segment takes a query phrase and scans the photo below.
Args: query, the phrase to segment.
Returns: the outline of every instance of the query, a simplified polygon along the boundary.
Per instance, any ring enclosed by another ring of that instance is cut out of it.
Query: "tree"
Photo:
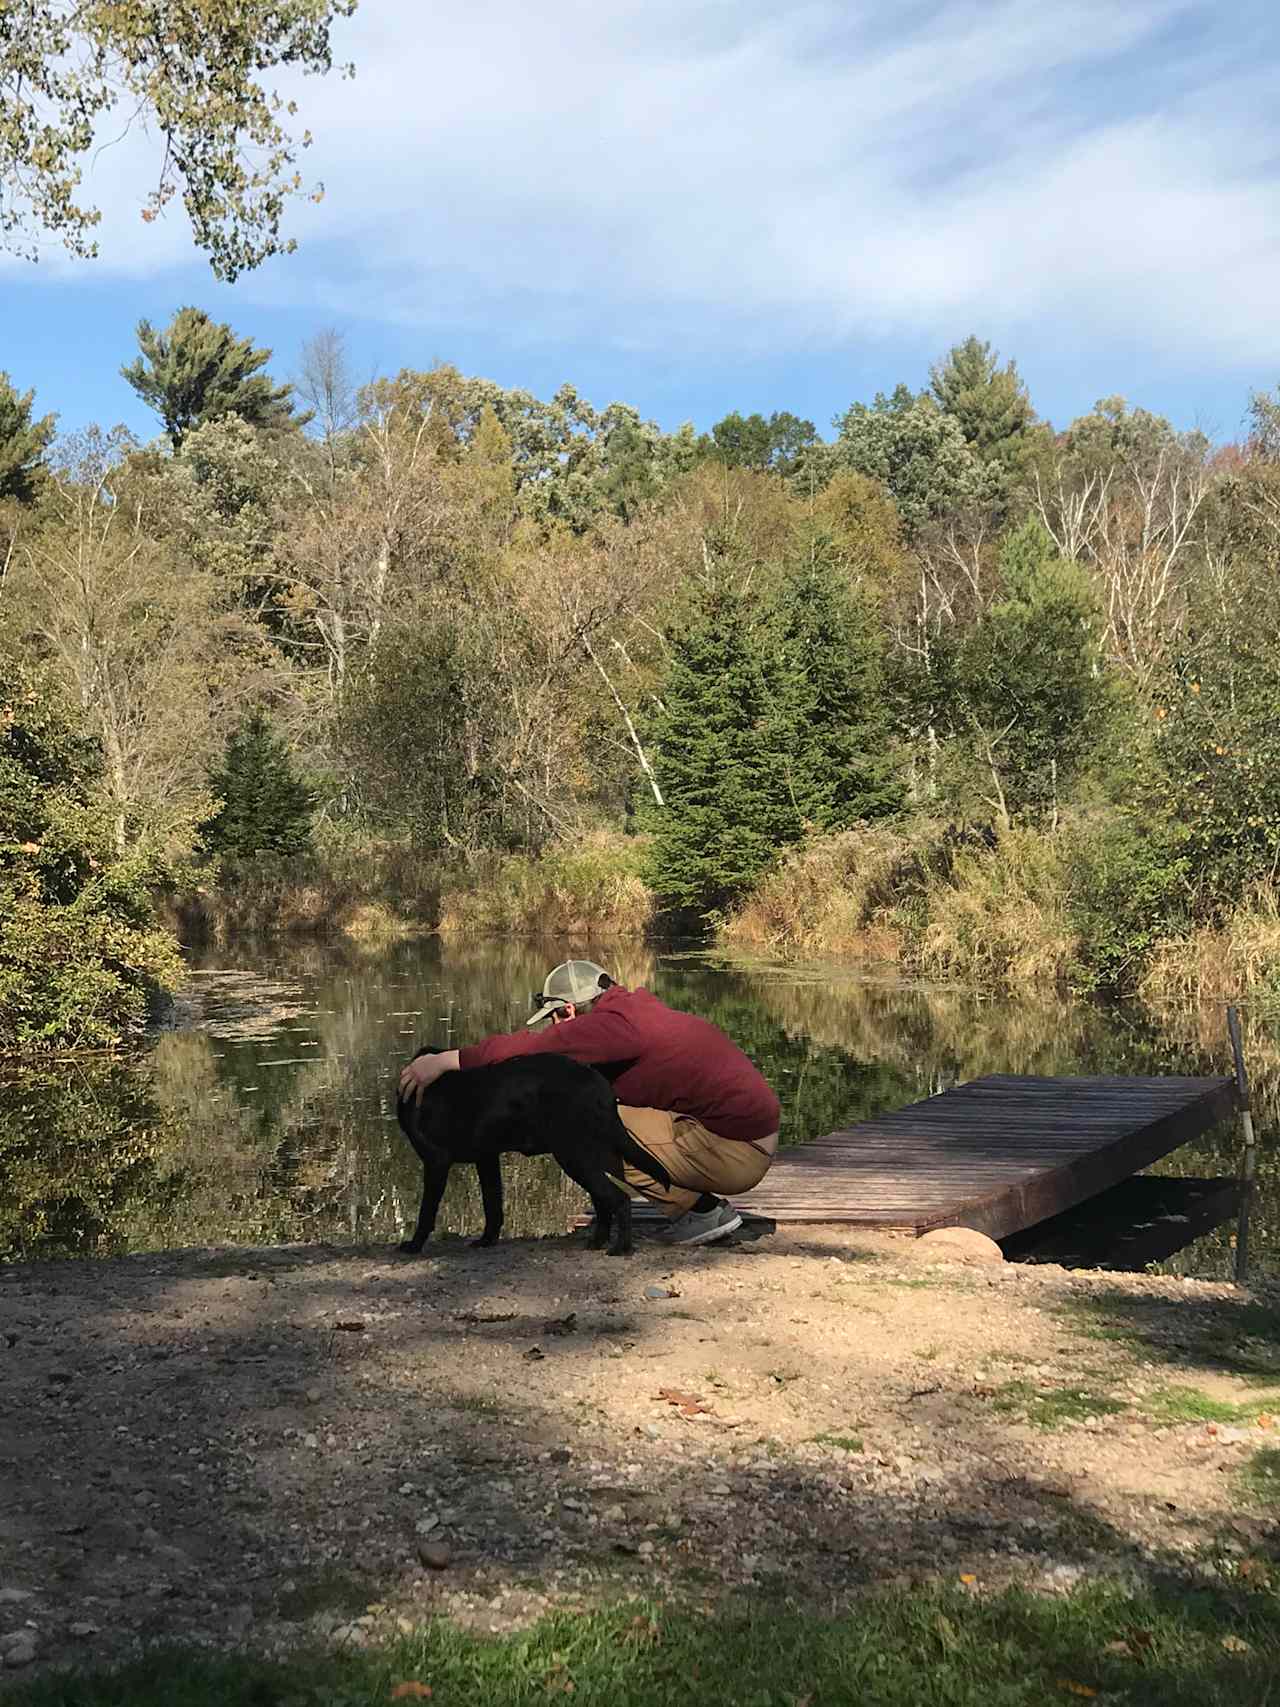
[[[944,362],[935,365],[931,371],[931,392],[941,409],[959,424],[965,440],[981,459],[1009,469],[1016,463],[1035,415],[1025,386],[1012,360],[1002,368],[991,345],[972,336],[952,348]]]
[[[706,917],[720,913],[741,899],[784,847],[800,838],[800,817],[789,800],[769,738],[770,704],[744,598],[724,581],[697,589],[687,613],[669,635],[669,659],[652,734],[656,750],[654,769],[666,805],[649,809],[645,819],[653,834],[650,879],[665,903]]]
[[[774,412],[767,420],[757,412],[745,417],[734,411],[715,424],[703,445],[705,453],[730,466],[762,471],[771,469],[786,476],[794,472],[804,451],[818,440],[812,421],[802,420],[790,412]]]
[[[260,371],[271,357],[270,349],[255,349],[250,338],[238,338],[227,324],[214,322],[202,309],[182,307],[165,330],[157,332],[147,320],[140,321],[136,332],[142,355],[119,371],[141,398],[155,410],[176,449],[191,428],[231,413],[259,428],[289,428],[303,425],[310,417],[295,416],[291,385],[277,386]]]
[[[244,692],[244,681],[260,664],[260,637],[230,605],[234,592],[149,531],[139,505],[122,500],[133,442],[121,428],[108,435],[92,429],[60,444],[36,527],[21,544],[6,584],[20,618],[25,643],[45,660],[51,675],[99,744],[103,768],[98,788],[115,806],[119,848],[128,846],[131,821],[161,822],[175,800],[201,798],[205,764]]]
[[[835,422],[839,432],[835,450],[841,465],[880,481],[894,498],[909,539],[929,523],[968,503],[987,501],[992,495],[995,482],[967,442],[958,420],[944,411],[929,393],[916,395],[900,384],[890,397],[878,393],[872,405],[856,403]]]
[[[33,389],[20,395],[13,386],[7,373],[0,372],[0,500],[11,499],[21,503],[31,503],[36,496],[43,471],[44,456],[54,435],[55,415],[47,415],[37,421],[32,420]]]
[[[784,575],[773,623],[766,669],[773,700],[769,734],[793,804],[802,823],[820,831],[835,831],[897,810],[903,797],[890,744],[881,641],[869,600],[852,592],[842,573],[839,556],[830,537],[815,529]]]
[[[176,6],[165,0],[67,6],[62,0],[8,0],[0,36],[0,181],[7,189],[0,203],[0,237],[35,259],[40,231],[57,238],[76,256],[95,256],[99,210],[76,200],[84,161],[98,143],[103,117],[122,104],[131,125],[140,118],[165,144],[154,188],[140,212],[150,222],[180,192],[198,246],[208,253],[214,275],[229,281],[271,255],[296,247],[279,233],[286,201],[304,188],[295,166],[298,148],[310,145],[309,132],[294,140],[280,120],[297,109],[260,83],[257,74],[280,66],[320,75],[332,69],[330,34],[334,21],[352,15],[358,0],[244,0]]]
[[[1000,552],[1006,597],[994,605],[961,643],[957,667],[963,709],[992,792],[987,801],[1006,827],[1017,813],[1056,813],[1063,793],[1073,783],[1100,742],[1105,729],[1106,683],[1099,670],[1096,607],[1085,571],[1059,558],[1047,533],[1034,519],[1010,535]]]
[[[255,710],[230,737],[221,767],[209,775],[209,789],[222,803],[204,831],[205,844],[213,851],[237,860],[262,852],[293,854],[309,846],[311,821],[317,801],[315,793],[297,775],[284,741],[273,733],[262,710]]]
[[[182,968],[176,941],[154,924],[150,893],[170,871],[166,847],[179,827],[171,821],[164,836],[138,837],[126,851],[117,846],[114,810],[96,797],[99,768],[96,746],[75,728],[54,682],[11,656],[0,656],[0,974],[0,1049],[30,1051],[110,1047],[142,1031],[154,994],[175,984]]]

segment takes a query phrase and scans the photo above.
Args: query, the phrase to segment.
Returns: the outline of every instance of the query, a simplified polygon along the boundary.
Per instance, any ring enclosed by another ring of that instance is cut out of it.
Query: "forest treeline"
[[[940,359],[925,385],[851,404],[825,435],[791,413],[728,415],[708,432],[663,431],[624,403],[598,410],[567,385],[548,401],[440,366],[357,384],[338,334],[312,339],[291,382],[268,373],[269,353],[189,307],[161,329],[142,322],[122,375],[158,417],[151,442],[99,424],[59,434],[20,374],[0,380],[0,1030],[10,1047],[109,1042],[140,1022],[177,960],[150,907],[165,892],[230,927],[287,916],[286,894],[310,884],[309,923],[332,925],[347,896],[467,928],[636,930],[652,919],[713,926],[735,941],[884,958],[930,973],[1125,990],[1156,980],[1194,987],[1232,963],[1264,981],[1280,963],[1280,400],[1255,394],[1241,442],[1221,446],[1115,397],[1062,428],[1040,419],[1015,364],[971,337]]]

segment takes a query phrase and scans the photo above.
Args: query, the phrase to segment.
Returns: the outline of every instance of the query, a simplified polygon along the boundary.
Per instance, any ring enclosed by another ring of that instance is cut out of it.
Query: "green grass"
[[[1206,1304],[1190,1301],[1173,1305],[1169,1301],[1114,1293],[1088,1296],[1062,1304],[1056,1313],[1082,1337],[1122,1344],[1144,1357],[1180,1367],[1211,1368],[1255,1385],[1280,1384],[1280,1310],[1258,1302],[1226,1303],[1218,1299]]]
[[[1127,1409],[1126,1405],[1105,1395],[1076,1387],[1043,1390],[1026,1380],[1007,1383],[995,1391],[991,1401],[998,1411],[1016,1414],[1035,1427],[1047,1430],[1059,1429],[1070,1422],[1081,1421],[1094,1416],[1115,1415]]]
[[[861,1453],[864,1449],[864,1443],[862,1437],[847,1436],[830,1433],[822,1433],[812,1437],[812,1443],[829,1445],[844,1451],[854,1453]]]
[[[1240,1479],[1246,1493],[1256,1500],[1273,1506],[1280,1503],[1280,1448],[1268,1447],[1255,1452],[1240,1473]]]
[[[1247,1426],[1280,1403],[1280,1395],[1248,1404],[1238,1404],[1217,1400],[1197,1388],[1180,1385],[1172,1385],[1148,1394],[1137,1406],[1153,1420],[1159,1422],[1214,1422]]]
[[[1280,1609],[1268,1593],[1159,1589],[1141,1594],[1095,1585],[1064,1597],[1035,1597],[1016,1590],[990,1596],[947,1590],[872,1596],[839,1616],[806,1615],[784,1599],[703,1615],[635,1602],[577,1616],[562,1613],[513,1638],[485,1638],[438,1623],[388,1646],[360,1653],[299,1655],[277,1663],[183,1653],[156,1654],[117,1672],[47,1679],[20,1686],[8,1697],[13,1707],[298,1707],[383,1707],[399,1684],[416,1683],[431,1691],[432,1707],[515,1707],[571,1699],[575,1707],[896,1707],[1033,1707],[1094,1697],[1131,1707],[1249,1707],[1273,1700],[1280,1649]]]

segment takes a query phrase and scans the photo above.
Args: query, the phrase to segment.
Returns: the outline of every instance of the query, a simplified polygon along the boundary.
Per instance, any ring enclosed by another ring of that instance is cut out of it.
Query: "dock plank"
[[[782,1222],[841,1223],[923,1232],[953,1224],[973,1227],[997,1239],[1022,1231],[1108,1190],[1231,1115],[1236,1107],[1235,1083],[1231,1078],[1155,1077],[1034,1077],[993,1074],[781,1152],[761,1184],[734,1201],[743,1211]]]

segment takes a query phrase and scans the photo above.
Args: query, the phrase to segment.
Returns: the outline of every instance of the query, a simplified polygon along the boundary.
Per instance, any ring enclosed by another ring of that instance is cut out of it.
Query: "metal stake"
[[[1234,1005],[1227,1008],[1228,1028],[1233,1052],[1244,1146],[1240,1182],[1240,1198],[1235,1267],[1235,1280],[1238,1285],[1246,1285],[1248,1272],[1250,1216],[1256,1169],[1256,1149],[1248,1080],[1244,1062],[1238,1011]]]

